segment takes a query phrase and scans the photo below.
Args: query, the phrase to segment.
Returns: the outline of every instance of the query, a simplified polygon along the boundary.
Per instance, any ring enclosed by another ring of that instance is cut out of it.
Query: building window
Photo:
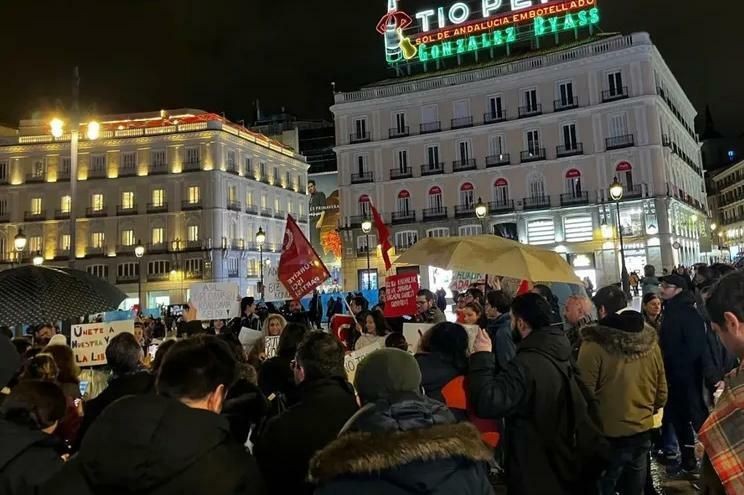
[[[278,185],[280,181],[279,175],[279,171],[278,167],[274,167],[276,168],[273,168],[273,183],[274,185]]]
[[[425,127],[428,123],[430,125],[436,123],[438,120],[438,105],[428,105],[421,108],[421,122]]]
[[[494,183],[493,198],[496,203],[500,205],[506,205],[510,198],[508,181],[503,178],[498,178]]]
[[[45,159],[38,159],[34,160],[32,168],[32,176],[35,178],[43,178],[45,174]]]
[[[203,270],[203,260],[199,258],[191,258],[185,260],[184,266],[187,276],[197,276],[201,274]]]
[[[472,183],[466,182],[461,186],[460,191],[459,197],[461,206],[470,207],[474,206],[474,188]]]
[[[71,208],[71,196],[67,195],[65,195],[60,198],[60,209],[61,213],[69,213]]]
[[[99,278],[106,279],[108,278],[108,265],[91,265],[86,268],[88,273]]]
[[[539,130],[530,130],[526,132],[527,150],[531,155],[540,155],[540,147]]]
[[[418,232],[414,231],[404,231],[395,233],[395,246],[397,250],[403,250],[409,248],[414,245],[417,241],[418,236]]]
[[[545,192],[544,179],[542,175],[538,174],[532,174],[528,180],[528,190],[529,198],[534,199],[541,199],[545,197]]]
[[[197,147],[190,147],[185,150],[186,154],[185,163],[189,165],[195,165],[200,163],[200,149]]]
[[[494,120],[503,118],[503,111],[502,100],[501,96],[491,96],[488,100],[488,110],[490,119]]]
[[[237,187],[234,185],[228,185],[227,190],[227,199],[228,203],[232,203],[236,201],[237,201]]]
[[[370,209],[370,203],[369,196],[365,194],[360,197],[358,201],[358,210],[360,215],[365,218],[369,218],[371,216]]]
[[[623,186],[625,192],[633,191],[635,185],[633,179],[632,165],[628,161],[624,161],[619,163],[616,167],[616,175],[619,181]]]
[[[187,240],[190,242],[195,242],[199,241],[199,226],[197,225],[190,225],[189,227],[188,225],[187,236]]]
[[[502,135],[489,136],[489,155],[492,156],[501,158],[505,151],[504,140],[504,136]]]
[[[7,181],[9,173],[9,165],[8,161],[0,161],[0,180],[5,181]]]
[[[93,173],[102,174],[106,171],[106,154],[100,154],[98,155],[93,155],[91,158],[91,170]]]
[[[228,151],[227,154],[227,170],[230,171],[235,171],[237,170],[236,165],[236,155],[234,151]]]
[[[530,113],[532,112],[536,112],[538,108],[537,93],[537,89],[529,89],[524,92],[524,101],[526,112]]]
[[[255,172],[253,169],[252,160],[250,157],[246,157],[245,159],[244,157],[244,175],[247,176],[251,176],[255,177]]]
[[[128,191],[122,193],[122,204],[121,202],[122,209],[129,210],[135,208],[135,203],[134,192]]]
[[[397,212],[399,213],[408,214],[410,211],[410,194],[408,190],[404,190],[399,192],[397,199]]]
[[[279,198],[275,197],[274,202],[274,209],[277,213],[281,211]]]
[[[265,162],[260,162],[260,178],[263,179],[267,179],[266,164]]]
[[[428,238],[429,237],[439,238],[444,237],[449,237],[449,228],[447,228],[441,227],[443,228],[436,228],[427,230],[426,234]]]
[[[157,261],[152,261],[148,262],[148,275],[162,275],[170,273],[170,262],[166,260],[161,260]]]
[[[619,96],[624,94],[622,72],[620,71],[616,71],[608,74],[608,88],[611,96]]]
[[[137,155],[136,152],[126,152],[128,153],[123,153],[122,158],[122,172],[129,173],[135,173],[136,167],[136,159]]]
[[[574,123],[562,125],[562,140],[566,151],[577,150],[578,144],[576,126]]]
[[[246,192],[245,201],[247,206],[253,206],[255,205],[253,200],[254,198],[253,193],[252,191],[248,191]]]
[[[558,98],[560,107],[572,106],[574,101],[574,95],[573,84],[571,81],[559,83],[558,88]]]
[[[427,162],[429,170],[439,169],[439,145],[428,145],[427,148]]]
[[[62,234],[60,238],[60,249],[63,251],[69,251],[70,249],[71,238],[70,234]]]
[[[476,236],[482,234],[482,225],[467,225],[465,226],[460,226],[458,229],[458,236]]]
[[[58,171],[60,176],[65,176],[69,177],[71,166],[71,159],[68,157],[64,157],[61,159],[61,163]],[[0,168],[1,170],[1,165]]]
[[[189,204],[198,204],[200,201],[200,186],[189,186],[187,192],[187,200]]]
[[[286,187],[290,187],[292,183],[292,179],[291,172],[287,171],[285,175],[285,182],[284,186]]]
[[[406,123],[407,121],[405,112],[396,112],[394,115],[394,125],[398,135],[406,133]]]
[[[31,199],[31,211],[30,211],[32,215],[41,215],[42,213],[42,198],[40,197],[35,197]]]
[[[165,232],[163,227],[156,227],[152,229],[152,234],[151,241],[153,245],[160,245],[164,244],[165,240]]]
[[[163,207],[165,203],[165,189],[160,188],[152,190],[152,207]]]
[[[28,240],[28,247],[30,253],[34,254],[43,250],[43,244],[41,236],[30,236]]]
[[[537,245],[542,244],[552,244],[555,240],[555,230],[553,219],[543,219],[539,220],[528,221],[528,236],[529,244]]]
[[[91,195],[91,207],[93,211],[101,211],[105,209],[104,200],[104,195],[101,193],[96,193]]]
[[[407,172],[408,168],[408,159],[407,150],[398,150],[396,154],[396,160],[397,166],[399,171],[403,173]]]
[[[369,236],[365,235],[361,235],[357,237],[357,247],[358,251],[362,253],[366,253],[370,248],[372,253],[377,245],[377,239],[375,234],[369,234]],[[369,245],[367,242],[367,237],[369,237]]]
[[[367,135],[367,121],[366,116],[362,118],[358,118],[354,119],[354,137],[357,139],[366,139]]]
[[[430,187],[428,194],[428,205],[430,209],[438,211],[442,209],[443,204],[442,197],[442,192],[441,188],[437,186]]]
[[[367,155],[358,155],[355,157],[356,173],[362,176],[367,173],[368,170]]]
[[[163,168],[167,166],[166,155],[166,150],[155,150],[151,152],[151,163],[154,168]]]
[[[139,276],[139,264],[136,262],[129,262],[127,263],[122,263],[118,264],[117,271],[117,277],[121,279],[130,279]]]
[[[134,246],[136,241],[135,242],[135,237],[134,230],[130,229],[121,231],[121,242],[122,246]]]
[[[622,113],[609,116],[609,137],[618,137],[628,135],[627,113]]]
[[[593,238],[593,226],[592,217],[589,215],[584,215],[580,216],[564,217],[564,237],[566,242],[574,242],[591,241]]]
[[[104,232],[93,232],[91,235],[91,247],[99,249],[103,248],[105,244],[105,237]]]
[[[469,141],[465,140],[458,142],[456,146],[457,150],[458,159],[463,162],[465,162],[470,159],[471,155],[471,145]]]
[[[578,169],[571,169],[566,172],[565,179],[565,192],[575,198],[579,198],[582,196],[581,173]]]

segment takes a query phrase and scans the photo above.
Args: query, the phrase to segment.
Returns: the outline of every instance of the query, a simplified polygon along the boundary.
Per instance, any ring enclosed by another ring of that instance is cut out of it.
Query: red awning
[[[503,178],[500,178],[496,180],[494,184],[495,187],[508,186],[508,184],[507,180]]]
[[[467,182],[462,185],[460,190],[463,191],[470,191],[474,189],[472,183]]]
[[[441,188],[437,186],[433,186],[429,191],[429,195],[434,195],[441,194]]]
[[[616,171],[621,172],[632,170],[632,166],[629,162],[625,161],[623,161],[618,163],[616,167]]]
[[[410,196],[410,195],[409,191],[405,190],[399,191],[398,198],[409,198]]]
[[[579,170],[575,169],[571,169],[566,172],[566,178],[576,178],[581,177],[581,173]]]

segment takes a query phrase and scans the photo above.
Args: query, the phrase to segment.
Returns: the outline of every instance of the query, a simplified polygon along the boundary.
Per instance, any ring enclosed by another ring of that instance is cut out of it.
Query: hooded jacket
[[[488,319],[487,324],[487,331],[492,341],[492,351],[495,355],[498,363],[501,369],[505,368],[508,363],[514,357],[516,347],[514,343],[512,335],[511,318],[510,313],[505,313],[494,319]]]
[[[581,329],[582,344],[577,361],[583,381],[596,397],[604,435],[610,437],[626,437],[651,430],[654,426],[653,415],[666,404],[667,388],[664,367],[655,329],[645,324],[643,316],[635,311],[625,311],[618,314],[613,314],[593,325]]]
[[[310,464],[310,479],[319,485],[315,495],[338,495],[352,493],[359,495],[385,494],[389,495],[422,494],[437,495],[441,494],[488,495],[493,493],[487,474],[486,463],[493,458],[493,452],[483,444],[477,431],[472,425],[466,423],[454,424],[454,418],[445,406],[428,398],[409,393],[391,400],[383,400],[366,405],[350,422],[350,429],[314,456]]]
[[[146,493],[150,495],[171,495],[188,493],[218,495],[227,495],[263,493],[262,483],[254,461],[232,438],[227,420],[213,412],[189,407],[174,399],[153,395],[123,398],[107,408],[90,429],[82,444],[80,452],[67,463],[60,472],[45,484],[40,495],[99,495],[119,493]]]
[[[41,484],[62,468],[63,462],[56,449],[59,445],[59,441],[44,432],[0,419],[0,484],[0,492],[4,495],[24,495],[33,492],[34,487]]]

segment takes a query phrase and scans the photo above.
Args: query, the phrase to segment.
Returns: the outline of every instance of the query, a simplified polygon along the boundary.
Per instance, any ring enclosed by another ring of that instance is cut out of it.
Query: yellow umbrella
[[[488,235],[479,236],[435,238],[427,238],[418,242],[399,257],[397,263],[433,266],[450,270],[492,274],[535,282],[559,282],[577,284],[581,282],[564,258],[556,252],[523,244],[496,236]]]

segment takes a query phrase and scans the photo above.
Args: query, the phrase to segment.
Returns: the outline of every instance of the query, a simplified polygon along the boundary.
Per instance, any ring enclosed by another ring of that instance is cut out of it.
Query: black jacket
[[[324,447],[336,437],[345,423],[358,409],[353,389],[344,378],[329,378],[302,383],[299,390],[299,402],[268,422],[256,443],[254,452],[270,493],[279,495],[290,494],[294,495],[311,494],[314,487],[306,481],[309,461],[315,453]]]
[[[63,462],[58,453],[59,441],[44,432],[1,419],[0,420],[0,491],[3,495],[25,495],[33,492],[33,488],[44,482],[62,468]]]
[[[281,393],[284,396],[285,404],[292,405],[298,401],[298,390],[297,386],[294,382],[294,375],[291,368],[291,364],[292,358],[280,356],[276,356],[265,361],[258,370],[258,386],[265,397],[269,397],[273,394]]]
[[[500,368],[505,368],[508,363],[515,356],[516,346],[513,340],[511,324],[511,316],[508,312],[494,319],[488,319],[486,329],[492,341],[492,351],[495,355]]]
[[[176,400],[154,395],[122,398],[106,410],[91,428],[83,442],[79,454],[67,463],[60,472],[45,484],[39,495],[99,495],[121,493],[146,493],[150,495],[172,495],[188,493],[203,493],[213,495],[226,495],[263,493],[263,486],[254,461],[231,437],[228,422],[222,417],[209,411],[191,408]]]
[[[366,405],[352,420],[350,428],[315,456],[311,462],[309,477],[320,485],[315,495],[340,495],[345,494],[366,495],[443,494],[488,495],[493,493],[487,474],[486,464],[494,455],[483,443],[476,429],[468,423],[454,424],[454,416],[441,404],[428,398],[412,395],[408,397]]]
[[[568,367],[571,354],[571,346],[563,330],[555,326],[534,331],[517,346],[516,357],[498,374],[493,353],[481,352],[471,354],[468,393],[476,415],[486,418],[505,418],[506,422],[504,443],[506,456],[507,485],[509,493],[524,495],[559,495],[580,493],[576,486],[578,480],[564,479],[555,469],[556,464],[563,464],[568,461],[562,457],[557,463],[554,452],[571,451],[568,442],[568,424],[564,421],[558,422],[555,418],[566,418],[563,409],[567,403],[567,394],[562,376],[556,367],[543,353],[550,355],[555,361]]]
[[[241,379],[230,388],[223,405],[222,415],[228,420],[231,432],[235,441],[241,445],[245,444],[252,427],[256,428],[261,422],[266,413],[268,406],[265,398],[257,386],[244,379]]]
[[[422,386],[426,396],[443,403],[445,402],[442,392],[442,388],[448,384],[452,379],[465,374],[466,370],[458,370],[452,362],[445,356],[437,352],[415,354],[415,358],[419,365],[422,377]]]

